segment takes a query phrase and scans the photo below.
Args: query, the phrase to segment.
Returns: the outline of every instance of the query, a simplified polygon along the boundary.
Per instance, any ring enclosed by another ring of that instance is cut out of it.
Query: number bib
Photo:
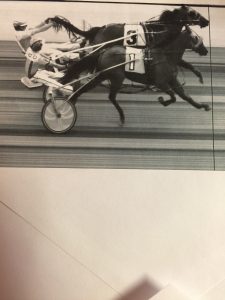
[[[142,26],[141,25],[133,24],[125,24],[124,29],[124,36],[130,35],[133,34],[133,35],[124,39],[124,46],[138,46],[142,47],[146,46],[146,41],[144,31]]]
[[[34,62],[38,63],[39,57],[40,59],[40,54],[38,53],[33,52],[31,48],[28,48],[25,54],[26,58],[32,61],[33,62]]]
[[[126,60],[125,71],[128,72],[132,72],[136,73],[143,74],[145,73],[144,58],[143,50],[131,47],[126,47]]]

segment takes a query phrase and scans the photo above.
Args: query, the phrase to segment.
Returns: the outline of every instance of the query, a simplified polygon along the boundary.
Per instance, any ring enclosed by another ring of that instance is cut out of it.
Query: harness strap
[[[145,25],[146,24],[141,22],[140,24],[143,28],[145,36],[146,42],[146,46],[149,47],[150,47],[150,43],[149,34],[152,34],[150,33],[149,33]]]
[[[71,100],[70,99],[74,96],[87,85],[92,81],[106,72],[116,68],[127,64],[139,60],[137,59],[132,59],[127,62],[123,62],[112,66],[100,71],[96,72],[90,80],[91,81],[89,81],[83,85],[78,89],[71,94],[66,101],[66,102]],[[81,80],[85,79],[90,77],[90,75],[86,75],[74,80],[62,86],[64,87],[68,85],[70,85],[80,81]],[[60,88],[59,89],[60,91]]]

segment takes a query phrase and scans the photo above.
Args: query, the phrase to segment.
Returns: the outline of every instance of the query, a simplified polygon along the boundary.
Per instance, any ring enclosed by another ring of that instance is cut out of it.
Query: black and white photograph
[[[217,28],[221,28],[223,20],[223,10],[206,6],[146,4],[104,3],[29,1],[2,1],[1,6],[1,29],[0,33],[1,53],[1,87],[0,120],[1,142],[0,146],[1,166],[20,167],[110,168],[135,169],[163,169],[206,170],[224,169],[223,144],[219,141],[223,135],[223,94],[223,39]],[[218,9],[220,17],[216,18]]]
[[[95,0],[79,1],[0,1],[0,20],[0,300],[224,300],[225,290],[225,201],[225,141],[225,0],[157,0],[117,0],[113,1]]]

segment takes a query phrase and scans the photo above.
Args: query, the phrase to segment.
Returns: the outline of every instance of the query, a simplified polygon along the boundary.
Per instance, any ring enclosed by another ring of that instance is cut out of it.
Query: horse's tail
[[[59,16],[55,16],[54,18],[50,18],[50,19],[53,23],[53,28],[57,31],[61,30],[63,28],[66,30],[70,37],[71,33],[72,35],[76,35],[77,34],[82,36],[89,40],[93,40],[98,31],[103,27],[94,27],[89,30],[85,31],[81,30],[72,24],[70,21],[63,17]]]

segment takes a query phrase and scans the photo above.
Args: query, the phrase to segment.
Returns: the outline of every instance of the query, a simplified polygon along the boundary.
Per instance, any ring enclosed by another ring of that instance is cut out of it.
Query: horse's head
[[[173,10],[172,11],[168,10],[163,11],[159,18],[159,23],[162,25],[166,26],[167,29],[173,31],[181,31],[182,27],[186,25],[199,25],[200,27],[204,27],[208,26],[209,22],[209,21],[198,12],[189,6],[183,5],[179,8],[177,8]]]
[[[176,10],[179,11],[181,19],[181,22],[183,22],[183,25],[187,25],[185,24],[192,25],[198,25],[202,28],[203,27],[205,27],[209,25],[209,21],[198,12],[192,8],[186,5],[182,5],[180,9]]]
[[[203,42],[203,38],[196,34],[187,26],[186,29],[185,34],[187,34],[187,41],[189,45],[189,48],[197,53],[202,56],[206,56],[208,52],[208,51]]]

